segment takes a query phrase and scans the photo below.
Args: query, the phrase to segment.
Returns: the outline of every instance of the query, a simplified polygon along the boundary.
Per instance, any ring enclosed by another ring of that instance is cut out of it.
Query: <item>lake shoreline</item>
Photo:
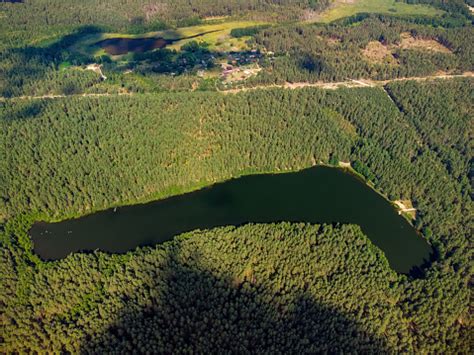
[[[351,167],[341,166],[337,166],[325,163],[320,163],[294,169],[282,170],[265,170],[245,169],[240,172],[229,177],[225,177],[221,179],[211,181],[207,180],[188,185],[187,187],[175,186],[171,186],[165,189],[165,192],[158,192],[147,195],[137,199],[129,200],[125,200],[115,203],[113,203],[106,207],[93,209],[81,212],[66,214],[58,217],[54,217],[45,213],[32,213],[35,217],[35,222],[57,223],[65,221],[85,217],[100,212],[127,207],[142,205],[193,192],[212,187],[213,185],[223,183],[243,177],[257,175],[275,175],[279,174],[296,173],[314,167],[325,167],[337,169],[348,173],[357,178],[385,199],[396,207],[393,202],[384,194],[367,181],[364,176],[360,174]]]
[[[410,272],[406,265],[417,266],[431,258],[431,246],[405,218],[400,218],[393,204],[371,186],[360,176],[347,167],[341,168],[320,164],[290,172],[280,171],[268,173],[246,171],[237,176],[212,184],[200,184],[202,187],[187,193],[168,195],[168,197],[138,204],[124,205],[108,208],[102,211],[57,222],[49,222],[36,219],[28,233],[33,243],[33,251],[44,260],[62,259],[71,253],[97,249],[112,253],[124,253],[141,246],[159,244],[172,239],[178,235],[197,229],[210,229],[230,225],[238,226],[251,223],[274,223],[285,221],[292,223],[329,224],[358,224],[371,241],[386,254],[392,267],[399,272]],[[405,242],[413,251],[405,256],[402,252]]]
[[[375,186],[362,175],[355,170],[351,165],[339,165],[337,166],[322,162],[320,163],[294,169],[284,170],[262,170],[246,169],[229,177],[225,177],[221,180],[205,181],[200,181],[195,184],[189,185],[185,187],[171,186],[167,188],[165,192],[156,192],[138,199],[126,200],[111,204],[107,207],[103,208],[91,209],[87,211],[62,215],[63,216],[53,217],[44,213],[33,213],[35,222],[56,223],[63,222],[69,220],[81,218],[97,213],[120,208],[144,205],[166,199],[194,192],[212,187],[214,185],[223,183],[246,176],[261,175],[272,175],[292,173],[296,173],[314,167],[325,167],[332,168],[343,171],[357,178],[367,186],[382,197],[393,206],[396,211],[400,211],[395,201],[390,200],[386,194],[375,188]],[[401,214],[414,228],[413,221],[404,214]],[[428,243],[428,240],[422,236]]]

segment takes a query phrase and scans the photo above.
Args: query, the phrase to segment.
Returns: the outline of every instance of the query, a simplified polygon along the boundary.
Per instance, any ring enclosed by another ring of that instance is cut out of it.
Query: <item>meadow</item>
[[[372,13],[398,15],[405,15],[414,16],[418,15],[425,16],[437,16],[443,14],[443,11],[427,5],[419,4],[409,4],[393,0],[336,0],[329,8],[321,13],[315,20],[318,22],[328,23],[342,18],[352,16],[359,13]]]
[[[204,23],[200,25],[137,34],[123,33],[97,33],[86,35],[72,46],[71,50],[83,55],[99,57],[106,54],[104,50],[95,44],[106,39],[117,38],[160,38],[175,41],[166,48],[174,49],[179,51],[182,46],[194,40],[201,44],[206,44],[210,50],[219,51],[239,51],[248,49],[246,42],[251,36],[245,36],[238,38],[234,38],[230,34],[233,29],[251,27],[265,24],[265,22],[257,21],[223,21],[212,21],[212,23]]]

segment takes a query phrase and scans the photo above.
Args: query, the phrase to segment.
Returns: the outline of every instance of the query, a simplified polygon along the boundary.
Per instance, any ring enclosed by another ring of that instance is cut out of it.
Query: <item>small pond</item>
[[[203,32],[184,37],[172,39],[166,39],[162,37],[127,38],[123,37],[109,38],[95,43],[95,46],[98,46],[104,49],[104,51],[110,55],[119,55],[126,54],[130,52],[141,53],[160,48],[163,48],[173,43],[178,41],[197,38],[210,33],[218,32],[221,30],[211,30],[209,31]]]
[[[112,55],[121,55],[130,52],[140,53],[148,51],[159,48],[163,48],[167,45],[173,42],[173,41],[162,38],[152,38],[114,38],[106,39],[96,43],[96,45],[104,49],[107,54]]]
[[[55,223],[36,222],[30,232],[33,239],[35,252],[44,259],[60,259],[73,252],[99,249],[107,252],[124,253],[139,246],[152,245],[166,241],[181,233],[193,230],[249,223],[267,223],[283,221],[318,223],[350,223],[359,225],[372,242],[384,251],[392,268],[399,272],[408,273],[412,267],[420,265],[429,259],[432,248],[403,217],[399,215],[391,204],[362,181],[344,170],[326,167],[315,167],[293,173],[254,175],[237,178],[193,192],[145,204],[121,207],[100,212],[79,218]]]

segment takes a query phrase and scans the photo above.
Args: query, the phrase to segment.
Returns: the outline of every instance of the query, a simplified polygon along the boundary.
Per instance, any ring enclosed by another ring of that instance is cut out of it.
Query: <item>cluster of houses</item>
[[[226,62],[221,63],[222,72],[221,73],[221,79],[226,82],[237,81],[244,80],[258,73],[261,69],[259,65],[259,61],[264,55],[259,51],[254,49],[249,51],[241,52],[232,52],[227,55]]]

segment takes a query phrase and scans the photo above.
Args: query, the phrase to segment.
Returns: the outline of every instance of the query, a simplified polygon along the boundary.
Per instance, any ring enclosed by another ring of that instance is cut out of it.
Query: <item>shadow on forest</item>
[[[188,42],[182,46],[183,51],[177,51],[166,47],[142,52],[138,51],[134,53],[130,51],[126,64],[114,62],[111,58],[105,55],[98,58],[74,50],[72,47],[88,35],[102,33],[107,30],[98,26],[84,26],[69,34],[64,36],[56,42],[46,46],[27,46],[9,49],[0,54],[0,97],[11,97],[29,95],[25,90],[25,86],[29,88],[41,85],[40,81],[49,76],[52,71],[58,70],[62,64],[69,65],[84,65],[92,63],[104,64],[105,70],[120,73],[131,70],[143,75],[156,74],[179,75],[190,73],[198,67],[206,70],[215,67],[217,58],[227,58],[226,55],[209,49],[207,45],[199,44],[195,41]],[[59,82],[58,94],[68,95],[81,92],[84,84],[79,78],[75,81]],[[209,31],[186,37],[183,37],[177,32],[167,28],[167,36],[183,39],[192,39],[214,31]],[[235,57],[247,57],[256,55],[248,51],[232,52]],[[95,46],[105,41],[117,40],[121,38],[113,38],[102,41],[98,41]],[[166,41],[170,43],[174,40]]]
[[[42,113],[46,108],[49,104],[49,100],[13,100],[14,104],[10,104],[4,103],[3,108],[0,112],[0,119],[10,121],[17,121],[33,119]],[[2,107],[2,103],[0,103],[0,107]]]
[[[64,36],[59,40],[45,47],[37,46],[28,46],[16,48],[11,48],[0,54],[0,62],[5,62],[11,64],[11,68],[5,70],[2,74],[6,83],[0,86],[0,96],[9,97],[18,95],[16,91],[20,90],[24,84],[36,80],[42,79],[52,67],[57,67],[61,62],[68,61],[76,65],[91,63],[93,59],[87,56],[72,52],[68,49],[80,40],[86,35],[103,32],[102,28],[95,26],[83,26],[72,33]]]
[[[21,102],[21,101],[11,106],[11,111],[5,114],[5,118],[9,120],[24,120],[36,117],[38,115],[42,112],[45,104],[37,101],[29,101]]]
[[[384,353],[390,350],[384,340],[363,330],[362,326],[337,310],[315,302],[302,290],[289,293],[279,293],[264,287],[254,276],[248,275],[238,278],[217,276],[202,266],[198,255],[179,256],[179,245],[174,252],[158,267],[149,262],[141,270],[146,276],[129,280],[132,287],[121,295],[121,311],[101,334],[91,334],[81,347],[81,353],[128,352],[173,353],[177,351],[206,353],[229,352],[237,353],[260,352],[308,353],[319,352],[354,352]]]

